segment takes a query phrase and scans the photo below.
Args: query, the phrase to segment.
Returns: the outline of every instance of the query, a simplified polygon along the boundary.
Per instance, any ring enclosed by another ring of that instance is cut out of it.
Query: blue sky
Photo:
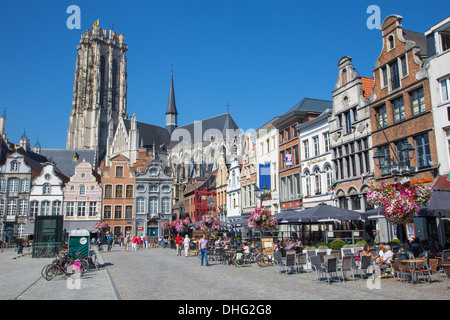
[[[304,97],[330,100],[337,76],[337,63],[342,56],[351,56],[355,67],[361,75],[371,77],[375,62],[381,50],[381,34],[379,30],[367,28],[366,23],[370,16],[366,11],[370,5],[378,5],[381,11],[381,21],[391,14],[403,15],[403,28],[422,33],[449,15],[450,4],[449,0],[411,1],[379,1],[217,0],[79,1],[52,0],[32,1],[0,1],[0,112],[7,111],[6,133],[9,140],[18,143],[25,129],[33,147],[38,137],[43,148],[65,148],[67,130],[71,108],[76,57],[76,47],[83,32],[91,27],[95,20],[100,19],[100,27],[109,29],[114,25],[115,32],[125,34],[125,41],[128,45],[128,114],[136,113],[138,121],[164,126],[169,90],[171,63],[174,63],[174,79],[179,125],[225,113],[229,102],[231,115],[243,130],[256,129],[274,117],[284,113]],[[66,22],[71,15],[65,12],[70,5],[78,5],[81,11],[81,29],[68,30]]]

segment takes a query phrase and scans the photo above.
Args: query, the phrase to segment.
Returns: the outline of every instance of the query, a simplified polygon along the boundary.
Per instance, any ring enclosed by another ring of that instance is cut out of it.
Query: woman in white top
[[[190,240],[187,234],[186,233],[185,238],[183,242],[185,251],[185,257],[188,257],[189,253],[189,250]]]

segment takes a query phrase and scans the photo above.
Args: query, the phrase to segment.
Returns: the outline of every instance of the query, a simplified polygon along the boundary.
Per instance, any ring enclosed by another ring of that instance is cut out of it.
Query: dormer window
[[[440,34],[441,42],[441,46],[442,52],[446,51],[446,50],[450,49],[450,28],[448,28],[448,29],[444,31],[439,33]]]
[[[12,161],[10,165],[10,171],[18,171],[19,165],[18,161]]]

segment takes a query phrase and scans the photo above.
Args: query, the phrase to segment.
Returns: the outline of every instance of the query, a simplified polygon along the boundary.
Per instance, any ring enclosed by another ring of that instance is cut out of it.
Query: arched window
[[[47,195],[51,193],[51,189],[50,184],[44,184],[43,187],[43,194],[46,195]]]
[[[388,38],[388,50],[392,50],[395,46],[394,36],[392,35],[391,34]]]
[[[317,166],[314,170],[315,182],[315,192],[316,194],[320,194],[322,193],[321,186],[322,186],[321,179],[320,169]]]
[[[348,70],[344,69],[342,71],[342,85],[345,85],[347,82],[348,81],[347,76],[347,71]]]
[[[359,195],[356,189],[355,188],[351,188],[348,192],[349,196],[350,196],[350,200],[352,208],[350,209],[355,210],[360,210],[361,208],[361,204]]]

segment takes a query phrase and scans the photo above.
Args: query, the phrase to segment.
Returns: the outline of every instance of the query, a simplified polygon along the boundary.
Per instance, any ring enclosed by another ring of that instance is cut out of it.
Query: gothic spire
[[[169,99],[166,114],[166,127],[170,134],[174,133],[173,132],[177,127],[177,117],[178,113],[176,108],[175,99],[174,87],[173,80],[173,66],[172,64],[171,77],[171,81],[169,95]]]

